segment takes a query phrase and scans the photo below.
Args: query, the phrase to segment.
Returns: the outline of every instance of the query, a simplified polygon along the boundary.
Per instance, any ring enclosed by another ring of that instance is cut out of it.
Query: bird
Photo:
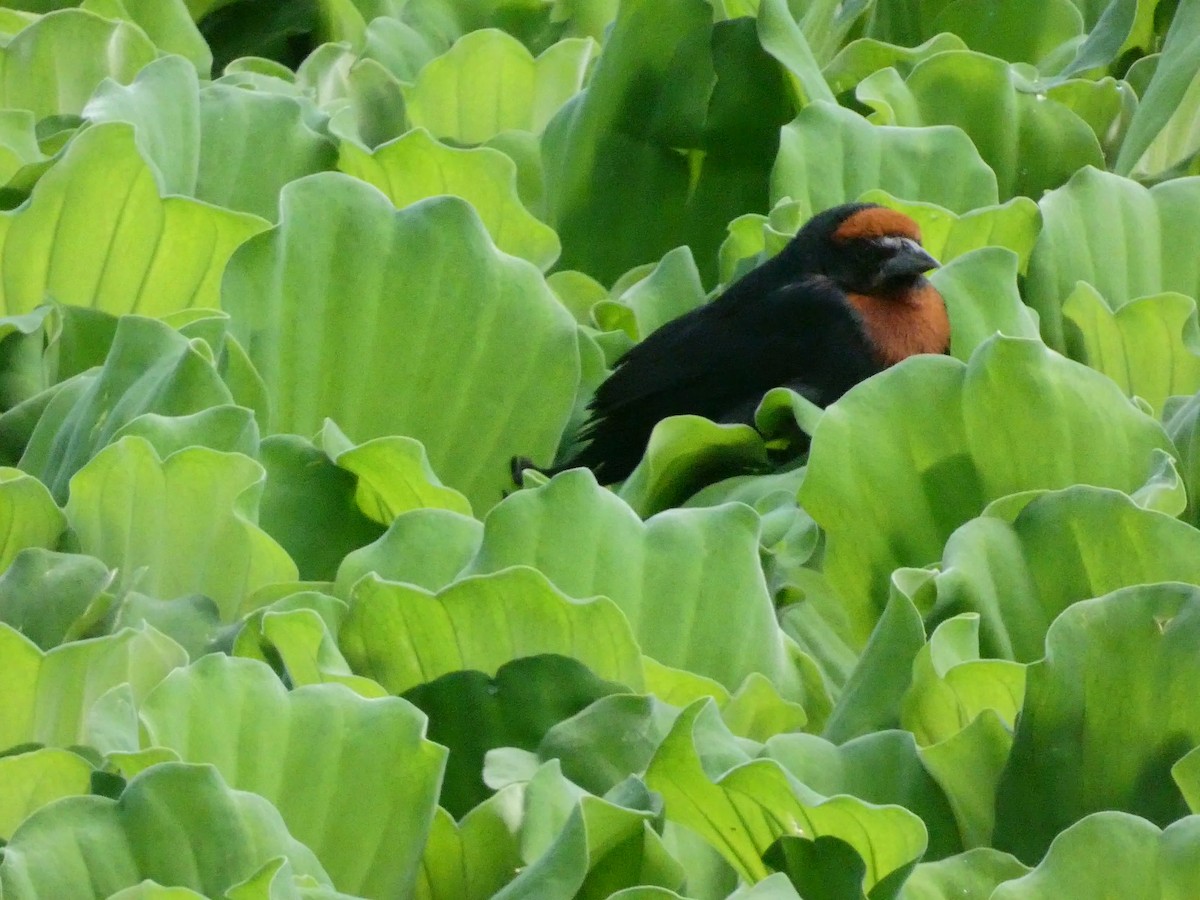
[[[579,437],[586,442],[572,457],[556,466],[539,467],[526,457],[512,458],[513,481],[521,486],[526,468],[551,476],[574,467],[589,467],[600,483],[611,484],[626,479],[642,458],[655,424],[671,415],[694,414],[719,423],[754,423],[754,413],[764,394],[774,387],[789,387],[823,409],[863,380],[912,355],[948,353],[951,328],[943,298],[925,275],[940,265],[922,246],[919,225],[906,214],[876,204],[859,202],[836,206],[812,216],[779,253],[728,286],[717,298],[659,327],[625,353],[593,394]]]

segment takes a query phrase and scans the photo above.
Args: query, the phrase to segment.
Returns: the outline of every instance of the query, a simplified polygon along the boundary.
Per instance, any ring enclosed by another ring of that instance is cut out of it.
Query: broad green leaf
[[[0,534],[5,535],[0,545],[0,571],[7,569],[21,550],[34,547],[54,549],[66,526],[66,520],[47,488],[36,479],[18,470],[0,467]]]
[[[231,787],[261,794],[278,810],[290,833],[312,850],[339,889],[367,896],[401,896],[408,891],[416,878],[422,844],[429,829],[445,757],[444,750],[424,739],[425,719],[412,705],[396,698],[366,700],[338,685],[307,686],[288,691],[265,664],[212,654],[167,677],[144,699],[139,712],[146,731],[146,746],[162,746],[176,751],[184,762],[213,764]]]
[[[110,77],[125,84],[156,57],[155,48],[141,29],[126,22],[114,22],[83,10],[66,9],[47,14],[21,31],[0,50],[0,108],[32,110],[37,118],[80,112],[102,80]]]
[[[943,7],[930,24],[933,31],[953,33],[963,39],[971,49],[1012,62],[1038,64],[1056,52],[1061,45],[1084,34],[1083,18],[1072,0],[956,0]]]
[[[816,37],[805,21],[797,22],[784,0],[763,0],[757,5],[758,35],[764,49],[784,66],[798,105],[820,100],[834,103],[834,97],[819,68],[818,52],[823,60],[826,55],[814,47],[810,37]],[[809,14],[820,14],[822,4],[813,4],[809,9]],[[828,39],[828,30],[819,36]]]
[[[386,526],[404,512],[422,508],[441,508],[467,515],[471,514],[471,505],[462,494],[443,485],[431,469],[424,448],[415,439],[398,436],[377,438],[355,446],[330,419],[324,424],[320,437],[322,448],[337,466],[357,476],[356,500],[359,508],[374,521]]]
[[[1127,302],[1114,312],[1096,290],[1086,282],[1080,282],[1063,304],[1064,328],[1068,354],[1109,376],[1130,396],[1136,395],[1148,403],[1156,415],[1161,416],[1167,398],[1173,395],[1192,394],[1200,389],[1200,331],[1197,327],[1196,300],[1181,294],[1168,292]]]
[[[1146,482],[1157,450],[1170,452],[1170,443],[1160,425],[1128,401],[1116,385],[1099,373],[1052,353],[1038,342],[997,336],[980,346],[967,364],[932,356],[914,357],[855,388],[825,412],[816,431],[800,502],[826,533],[825,575],[847,603],[855,632],[865,639],[883,606],[888,576],[898,567],[927,565],[937,559],[951,533],[993,500],[1016,492],[1089,484],[1132,492]]]
[[[1195,525],[1200,521],[1200,393],[1188,397],[1169,398],[1165,406],[1163,419],[1165,427],[1176,449],[1179,471],[1186,488],[1188,503],[1183,519]]]
[[[652,826],[656,815],[647,809],[652,801],[646,788],[638,783],[622,785],[604,798],[582,795],[574,802],[565,818],[555,814],[576,789],[562,778],[553,760],[534,776],[525,793],[525,837],[531,830],[529,824],[533,820],[551,834],[553,839],[535,859],[527,838],[522,853],[529,864],[496,896],[498,900],[536,899],[551,896],[609,896],[616,890],[644,884],[682,889],[686,871],[668,852],[662,839]]]
[[[243,241],[267,225],[259,218],[212,207],[183,197],[160,197],[153,169],[137,153],[133,127],[121,122],[91,127],[74,139],[61,160],[37,184],[30,203],[11,213],[0,213],[0,259],[6,275],[0,285],[0,303],[8,314],[28,311],[44,302],[47,296],[64,303],[88,306],[117,314],[130,313],[157,316],[192,307],[217,307],[220,278],[231,253]]]
[[[1191,812],[1195,813],[1200,806],[1200,748],[1196,748],[1186,754],[1175,763],[1171,771],[1172,777],[1183,795]]]
[[[114,576],[103,563],[93,558],[76,554],[57,553],[39,549],[29,549],[17,555],[0,576],[0,620],[16,629],[44,650],[49,650],[65,641],[76,632],[79,623],[90,618],[87,614],[97,605],[101,608],[106,606],[104,595]]]
[[[1191,252],[1191,235],[1200,225],[1200,178],[1180,178],[1147,189],[1130,180],[1088,167],[1076,173],[1068,184],[1041,199],[1043,228],[1034,249],[1023,294],[1040,315],[1043,336],[1056,350],[1065,346],[1062,306],[1081,280],[1090,283],[1115,310],[1131,300],[1170,291],[1196,298],[1200,293],[1200,258]]]
[[[372,678],[396,694],[450,673],[472,668],[492,676],[506,661],[549,653],[572,657],[590,668],[597,676],[636,688],[642,686],[641,658],[625,617],[613,602],[602,597],[575,601],[558,590],[540,573],[524,566],[493,574],[462,579],[435,595],[415,586],[368,577],[357,582],[350,598],[350,611],[339,635],[340,646],[355,672]]]
[[[997,333],[1013,337],[1037,339],[1039,335],[1036,315],[1022,303],[1018,290],[1018,260],[1013,252],[1003,247],[987,246],[971,251],[955,259],[934,273],[931,280],[943,297],[951,325],[951,354],[958,359],[968,361],[977,348]]]
[[[80,756],[63,749],[46,747],[18,754],[0,757],[0,836],[7,840],[23,820],[38,809],[59,798],[88,794],[93,767]]]
[[[1026,874],[1030,870],[1013,857],[990,848],[979,848],[939,861],[918,863],[898,895],[899,900],[987,900],[998,885]]]
[[[1200,582],[1200,533],[1175,519],[1140,507],[1118,491],[1076,487],[1035,497],[1010,523],[987,515],[967,523],[948,539],[937,579],[937,602],[932,615],[938,620],[967,610],[981,613],[981,645],[985,656],[1033,662],[1042,656],[1045,635],[1054,620],[1073,603],[1136,584],[1166,581]]]
[[[413,895],[416,900],[488,900],[522,865],[517,836],[512,831],[509,816],[516,796],[523,788],[514,784],[476,806],[457,823],[451,815],[439,807],[436,811]]]
[[[514,455],[546,456],[554,449],[572,404],[579,367],[575,324],[532,265],[497,252],[470,206],[456,198],[430,199],[398,212],[380,192],[350,177],[331,173],[304,178],[285,188],[280,226],[246,244],[231,260],[224,286],[223,304],[233,317],[232,328],[267,384],[274,409],[273,431],[312,434],[330,417],[356,442],[396,433],[420,439],[439,478],[468,497],[476,510],[491,507],[510,484],[509,459]]]
[[[209,77],[212,65],[212,54],[196,26],[187,8],[186,0],[84,0],[80,7],[111,19],[127,20],[141,28],[155,45],[165,54],[177,54],[188,61],[202,77]]]
[[[1140,102],[1114,167],[1118,174],[1156,175],[1196,154],[1200,148],[1195,122],[1200,96],[1200,4],[1194,0],[1181,0],[1174,12],[1154,75]]]
[[[67,499],[69,480],[103,448],[118,439],[120,431],[148,412],[169,417],[186,416],[231,403],[230,393],[214,367],[210,349],[190,341],[161,322],[138,316],[121,317],[103,367],[75,378],[76,390],[56,393],[34,429],[21,458],[21,468],[39,478],[62,503]]]
[[[308,101],[212,83],[199,92],[200,155],[194,196],[201,201],[277,223],[280,215],[280,192],[291,181],[316,172],[333,170],[339,157],[336,143],[323,130],[321,119]],[[263,153],[263,147],[271,147],[271,153]]]
[[[327,44],[316,49],[299,67],[296,74],[296,86],[305,92],[325,115],[329,116],[328,131],[343,140],[369,147],[373,147],[398,137],[409,129],[401,83],[381,64],[371,59],[362,59],[345,43]]]
[[[351,143],[342,142],[339,164],[341,170],[379,188],[399,208],[429,197],[446,194],[459,196],[471,203],[498,248],[503,251],[529,260],[544,270],[551,266],[559,254],[559,241],[553,230],[538,220],[521,204],[516,188],[517,168],[508,156],[490,148],[456,149],[437,142],[423,128],[417,128],[369,153]]]
[[[783,127],[778,157],[771,174],[771,197],[775,201],[787,196],[799,201],[803,219],[826,208],[853,200],[870,189],[881,189],[900,199],[926,201],[959,213],[998,203],[996,177],[961,130],[945,126],[910,128],[872,125],[855,112],[820,101],[804,108],[794,121]],[[956,172],[954,179],[945,178],[944,172]]]
[[[774,737],[767,742],[761,756],[778,761],[795,778],[809,788],[824,796],[848,794],[878,805],[894,804],[905,807],[920,816],[930,835],[925,859],[940,859],[959,851],[962,846],[951,807],[941,789],[924,769],[912,734],[897,730],[886,730],[863,736],[838,746],[814,735],[787,734]]]
[[[23,109],[0,110],[0,185],[5,184],[26,165],[43,162],[44,156],[36,141],[35,124],[36,120],[32,111]]]
[[[845,794],[827,798],[797,782],[776,761],[765,759],[742,762],[729,758],[705,760],[716,712],[709,701],[697,702],[682,713],[656,753],[645,778],[648,786],[664,795],[666,815],[693,830],[717,849],[744,879],[752,882],[767,877],[768,871],[760,856],[782,835],[796,835],[811,839],[827,835],[842,839],[867,861],[862,887],[867,891],[895,870],[915,862],[926,849],[926,831],[919,818],[901,807],[871,804]]]
[[[492,794],[481,778],[486,753],[504,746],[534,751],[550,728],[582,711],[596,700],[626,688],[597,678],[581,662],[562,656],[542,655],[514,659],[500,666],[493,678],[477,670],[450,672],[430,682],[410,688],[402,696],[429,717],[428,738],[450,750],[438,803],[457,818],[462,816]]]
[[[622,6],[586,90],[564,106],[546,128],[542,143],[551,224],[564,244],[560,266],[582,271],[607,284],[635,265],[655,260],[682,243],[690,246],[702,277],[710,281],[716,270],[716,253],[728,220],[767,205],[768,176],[778,148],[779,129],[795,112],[786,70],[763,46],[753,19],[741,18],[713,23],[713,8],[700,0],[627,0]]]
[[[876,117],[888,125],[915,126],[951,125],[961,128],[970,137],[979,154],[996,175],[1000,199],[1023,196],[1039,199],[1044,191],[1064,184],[1078,168],[1088,165],[1103,166],[1103,157],[1098,140],[1089,125],[1063,105],[1041,94],[1032,93],[1013,67],[998,59],[969,51],[956,51],[939,54],[917,64],[904,82],[881,71],[857,87],[857,98],[880,111]]]
[[[296,563],[300,577],[309,580],[332,580],[346,555],[380,538],[382,526],[365,515],[357,505],[355,498],[359,487],[352,473],[336,465],[327,454],[302,438],[292,435],[274,435],[263,441],[259,449],[260,461],[266,472],[259,517],[260,527],[283,547]]]
[[[482,525],[475,519],[449,510],[434,508],[419,508],[397,515],[385,533],[374,542],[345,555],[337,571],[334,593],[344,599],[348,599],[355,584],[368,573],[374,572],[385,580],[409,583],[431,591],[438,591],[450,585],[476,555],[483,537]]]
[[[62,747],[88,743],[93,724],[90,720],[106,693],[115,688],[126,690],[134,700],[141,700],[170,670],[187,663],[186,653],[175,643],[151,628],[125,632],[88,641],[71,642],[43,654],[31,641],[6,625],[0,625],[0,653],[6,662],[0,681],[0,747],[8,748],[18,744],[33,743]]]
[[[265,862],[283,855],[309,883],[330,886],[329,878],[312,852],[289,835],[280,814],[261,796],[229,789],[213,767],[169,763],[151,768],[131,781],[118,800],[95,796],[68,798],[40,810],[22,824],[5,848],[0,880],[6,898],[14,900],[59,897],[104,897],[152,878],[160,884],[191,888],[206,896],[222,896],[225,890],[258,871]]]
[[[703,304],[706,298],[700,275],[690,249],[685,246],[668,252],[655,266],[649,274],[612,299],[600,301],[591,307],[591,313],[596,324],[603,330],[623,329],[633,340],[641,340],[668,322]]]
[[[487,516],[482,547],[471,568],[477,572],[495,572],[514,565],[534,566],[570,597],[608,596],[623,610],[643,653],[661,663],[708,676],[734,691],[751,671],[766,674],[785,699],[798,700],[804,696],[789,640],[780,634],[758,557],[759,517],[741,503],[712,508],[667,511],[643,523],[626,504],[597,485],[590,471],[576,470],[558,475],[545,486],[513,494]],[[728,621],[738,621],[736,632],[728,629]]]
[[[906,47],[869,38],[862,38],[849,42],[824,68],[823,73],[835,94],[840,94],[851,89],[861,81],[875,72],[887,68],[895,68],[901,76],[906,76],[915,64],[938,53],[966,49],[966,45],[960,37],[949,32],[935,35],[918,46]]]
[[[404,91],[410,121],[414,127],[426,129],[439,139],[447,139],[462,144],[481,144],[505,130],[520,130],[540,134],[558,109],[581,89],[587,66],[597,49],[594,42],[585,38],[567,39],[553,45],[536,58],[516,39],[500,30],[483,29],[465,34],[445,53],[427,63],[418,74],[414,84]]]
[[[1200,704],[1187,687],[1197,676],[1194,649],[1200,627],[1200,589],[1190,585],[1164,584],[1132,587],[1070,606],[1052,625],[1046,637],[1046,658],[1028,668],[1027,690],[1009,763],[997,791],[995,845],[1030,863],[1039,858],[1060,831],[1092,812],[1121,809],[1165,826],[1187,813],[1186,803],[1170,775],[1171,766],[1200,742]]]
[[[999,885],[991,895],[992,900],[1080,900],[1104,896],[1143,900],[1187,897],[1200,880],[1200,817],[1190,816],[1180,819],[1161,831],[1145,819],[1117,811],[1102,811],[1089,816],[1060,833],[1038,866],[1026,875]]]
[[[216,600],[225,622],[234,619],[245,597],[263,585],[296,580],[298,571],[286,551],[255,524],[265,473],[257,462],[239,454],[224,453],[204,447],[190,447],[162,460],[146,440],[129,436],[104,449],[73,477],[66,512],[82,552],[91,554],[120,572],[119,585],[166,599],[198,591]]]
[[[185,0],[213,54],[213,71],[219,74],[233,61],[246,56],[265,57],[295,69],[316,45],[315,32],[318,26],[318,0],[300,0],[282,5],[258,3],[254,0]]]

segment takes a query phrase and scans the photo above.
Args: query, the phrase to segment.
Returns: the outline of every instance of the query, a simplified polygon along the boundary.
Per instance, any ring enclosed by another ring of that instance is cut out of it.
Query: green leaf
[[[903,83],[886,69],[858,85],[857,98],[878,110],[874,117],[889,125],[916,126],[952,125],[963,129],[997,178],[1000,200],[1023,196],[1039,199],[1044,191],[1064,184],[1078,168],[1089,165],[1103,166],[1103,157],[1097,137],[1089,125],[1057,101],[1031,91],[1013,67],[998,59],[969,51],[942,53],[918,63]]]
[[[385,193],[395,206],[402,208],[425,198],[446,194],[459,196],[471,203],[498,248],[503,251],[528,260],[544,270],[552,265],[560,251],[559,239],[553,230],[538,220],[522,205],[517,193],[517,167],[507,155],[491,148],[457,149],[438,143],[423,128],[417,128],[369,153],[350,143],[342,143],[339,169],[373,185]]]
[[[1028,684],[1010,761],[998,788],[995,845],[1027,861],[1037,860],[1060,831],[1092,812],[1120,809],[1165,825],[1188,813],[1185,802],[1169,773],[1173,764],[1200,742],[1200,705],[1186,688],[1197,676],[1194,648],[1200,623],[1200,589],[1188,585],[1164,584],[1132,587],[1070,606],[1055,622],[1046,636],[1046,658],[1028,668]],[[1165,708],[1172,710],[1169,719],[1160,713]]]
[[[1052,843],[1046,855],[1033,871],[1023,877],[1000,884],[991,895],[992,900],[1048,900],[1108,896],[1127,898],[1131,900],[1150,900],[1170,896],[1186,897],[1200,878],[1197,849],[1200,845],[1200,818],[1191,816],[1178,820],[1162,831],[1146,820],[1118,811],[1102,811],[1091,815],[1063,831]],[[1118,866],[1097,862],[1119,860]]]
[[[597,485],[590,471],[574,470],[557,476],[544,486],[511,495],[485,518],[484,541],[471,571],[496,572],[515,565],[534,566],[570,597],[600,595],[612,598],[628,620],[643,652],[658,662],[710,677],[734,691],[751,671],[766,674],[785,699],[799,700],[804,695],[791,644],[779,631],[759,561],[759,517],[743,505],[669,511],[643,523],[625,503]],[[727,627],[729,621],[739,622],[735,633]]]
[[[310,884],[331,885],[328,877],[311,851],[290,836],[278,812],[262,797],[228,788],[214,768],[171,763],[155,766],[132,780],[117,800],[95,796],[68,798],[44,808],[22,824],[6,847],[0,870],[0,884],[6,897],[22,900],[38,898],[107,896],[151,878],[158,882],[193,889],[206,896],[221,896],[226,889],[255,873],[264,863],[283,855]]]
[[[966,49],[966,44],[955,34],[944,33],[935,35],[918,46],[906,47],[870,38],[862,38],[848,42],[824,68],[823,73],[834,93],[839,94],[849,90],[874,72],[891,67],[896,69],[901,76],[906,76],[915,64],[936,54],[949,51]]]
[[[727,223],[736,216],[766,206],[769,174],[778,146],[778,128],[793,116],[794,106],[785,68],[764,48],[753,20],[746,17],[714,23],[712,7],[698,0],[663,4],[657,0],[626,0],[621,7],[587,89],[564,106],[547,127],[542,144],[551,223],[564,243],[560,265],[611,283],[633,266],[657,259],[682,243],[691,247],[702,277],[710,281],[716,270],[716,253]]]
[[[1044,339],[1058,350],[1065,346],[1062,306],[1081,280],[1093,286],[1115,310],[1134,299],[1169,291],[1200,297],[1200,262],[1191,251],[1190,234],[1200,226],[1200,179],[1178,179],[1147,189],[1130,180],[1088,167],[1075,174],[1067,185],[1046,195],[1040,203],[1044,226],[1034,249],[1024,290],[1025,300],[1039,312]]]
[[[425,508],[399,514],[383,535],[373,543],[345,555],[337,571],[334,593],[341,598],[348,599],[355,584],[368,573],[374,572],[384,580],[406,582],[431,591],[439,591],[452,583],[476,555],[483,537],[483,526],[475,519],[445,509]]]
[[[950,32],[962,38],[971,49],[1012,62],[1023,62],[1036,65],[1057,52],[1062,45],[1084,34],[1083,18],[1072,0],[955,0],[942,8],[930,24],[934,32]]]
[[[979,848],[939,861],[918,863],[898,895],[901,900],[987,900],[998,885],[1026,874],[1030,870],[1013,857],[990,848]]]
[[[298,571],[286,552],[255,523],[265,472],[257,462],[239,454],[222,453],[205,447],[190,447],[162,460],[146,440],[129,436],[102,450],[73,478],[66,512],[82,550],[120,571],[120,585],[167,599],[195,592],[205,594],[217,602],[224,621],[233,621],[246,596],[266,584],[296,580]]]
[[[1109,379],[1030,340],[996,337],[980,345],[967,364],[931,356],[914,357],[861,384],[826,411],[816,431],[800,502],[827,534],[823,572],[848,606],[855,633],[865,639],[879,614],[889,574],[899,567],[926,565],[938,558],[949,535],[993,500],[1022,491],[1089,484],[1131,492],[1146,482],[1157,449],[1170,453],[1170,443],[1158,423],[1130,403]]]
[[[1085,282],[1081,282],[1063,304],[1067,349],[1071,356],[1108,375],[1129,395],[1142,397],[1160,417],[1167,398],[1173,395],[1192,394],[1200,389],[1200,331],[1197,327],[1196,300],[1183,295],[1169,292],[1131,301],[1113,312],[1095,289]]]
[[[131,81],[139,70],[155,59],[156,49],[141,29],[126,22],[114,22],[83,10],[67,9],[47,14],[18,33],[0,51],[0,108],[32,110],[37,118],[61,114],[79,113],[102,80],[108,77],[125,84]]]
[[[424,129],[440,139],[447,139],[462,144],[480,144],[506,130],[519,130],[540,134],[561,106],[580,91],[589,62],[597,50],[596,44],[588,38],[571,38],[552,45],[536,58],[515,38],[502,31],[487,28],[465,34],[449,51],[429,61],[419,72],[413,85],[404,91],[410,121],[414,127]]]
[[[57,553],[39,549],[29,549],[17,555],[0,576],[0,620],[11,626],[44,650],[48,650],[62,643],[75,633],[78,624],[95,604],[105,605],[104,594],[113,580],[113,575],[103,563],[93,558],[76,554]]]
[[[951,355],[966,362],[976,349],[997,333],[1013,337],[1037,339],[1039,335],[1037,317],[1021,300],[1018,290],[1018,259],[1012,251],[999,246],[986,246],[969,252],[955,259],[934,273],[931,280],[943,297],[951,324]]]
[[[899,806],[876,806],[845,794],[827,799],[798,783],[774,760],[737,761],[728,757],[708,761],[701,755],[711,748],[716,712],[710,701],[700,701],[684,711],[655,755],[646,776],[646,784],[663,795],[667,816],[699,834],[722,854],[746,881],[757,881],[769,874],[760,856],[784,834],[814,838],[829,835],[847,842],[867,863],[862,887],[868,890],[892,872],[916,861],[926,849],[926,832],[918,817]]]
[[[641,657],[624,616],[613,602],[600,596],[589,600],[571,600],[534,569],[519,567],[492,575],[463,578],[436,595],[411,585],[383,581],[374,575],[358,581],[352,592],[349,614],[340,631],[339,643],[355,672],[372,678],[396,694],[449,673],[473,668],[492,676],[507,661],[551,652],[578,660],[602,678],[638,688],[642,682]]]
[[[37,810],[60,798],[88,794],[93,768],[81,756],[63,749],[47,747],[19,754],[0,757],[0,837],[8,839],[24,819]]]
[[[945,126],[906,128],[873,125],[854,112],[819,101],[804,108],[794,121],[783,128],[778,156],[771,174],[771,196],[774,202],[786,196],[799,201],[802,220],[828,207],[854,200],[870,189],[881,189],[898,198],[930,202],[959,213],[998,202],[996,177],[961,130]],[[957,173],[952,180],[943,176],[948,170]]]
[[[1200,3],[1195,0],[1181,0],[1172,17],[1170,26],[1155,73],[1139,104],[1113,169],[1120,175],[1142,174],[1151,175],[1160,173],[1177,163],[1185,161],[1200,150],[1195,131],[1195,116],[1200,97]]]
[[[65,529],[66,520],[47,489],[41,482],[18,470],[0,467],[0,534],[5,535],[0,547],[0,571],[7,569],[21,550],[34,547],[52,549]]]
[[[293,435],[274,435],[260,444],[260,461],[267,474],[260,507],[259,523],[263,530],[278,542],[296,563],[300,577],[306,580],[332,580],[346,555],[380,538],[383,526],[368,518],[359,508],[355,499],[359,487],[352,473],[338,467],[328,455],[305,440]]]
[[[578,661],[563,656],[545,655],[513,659],[499,667],[494,678],[479,671],[450,672],[432,681],[406,690],[403,696],[429,717],[428,738],[450,751],[438,803],[457,818],[462,816],[492,794],[481,778],[486,753],[500,747],[513,747],[534,751],[550,727],[579,713],[599,698],[624,690],[620,685],[600,680]]]
[[[80,7],[100,14],[107,18],[127,20],[141,28],[155,45],[166,54],[177,54],[187,60],[202,77],[209,77],[212,65],[212,54],[196,26],[187,8],[186,0],[84,0]]]
[[[62,503],[67,499],[69,480],[98,452],[118,438],[123,429],[143,415],[152,413],[172,417],[185,416],[228,404],[232,398],[213,365],[209,347],[191,342],[161,322],[137,316],[121,317],[103,368],[76,377],[72,390],[56,394],[34,428],[21,459],[21,467],[44,482]]]
[[[96,711],[104,706],[106,691],[125,690],[133,701],[141,700],[170,670],[187,663],[185,652],[173,641],[150,628],[79,642],[68,643],[43,654],[32,642],[6,625],[0,625],[0,654],[6,660],[0,694],[0,748],[33,742],[58,747],[87,744],[96,725]]]
[[[211,654],[165,678],[141,703],[140,716],[146,730],[146,745],[173,749],[184,762],[212,764],[232,788],[255,792],[273,803],[291,834],[313,851],[340,890],[368,896],[400,896],[410,890],[417,874],[422,844],[429,829],[446,752],[424,738],[425,718],[409,704],[397,698],[366,700],[337,685],[305,686],[288,692],[267,665]]]
[[[476,509],[488,509],[511,483],[508,461],[514,455],[546,456],[555,448],[574,396],[579,367],[575,324],[532,265],[498,253],[470,206],[454,198],[431,199],[398,211],[376,190],[345,175],[330,173],[302,179],[284,189],[281,225],[247,244],[230,260],[222,302],[233,318],[232,327],[269,387],[278,432],[315,433],[329,416],[356,441],[397,433],[420,439],[434,469],[446,484],[465,493]]]
[[[517,837],[510,828],[508,813],[514,797],[523,788],[515,785],[501,791],[475,807],[456,824],[451,815],[439,807],[436,811],[413,897],[417,900],[486,900],[502,887],[522,865]]]
[[[154,171],[137,153],[133,128],[121,122],[90,127],[73,140],[61,160],[38,182],[30,203],[11,213],[0,213],[0,258],[7,276],[0,285],[0,305],[9,314],[29,311],[44,302],[47,295],[60,302],[88,306],[118,314],[131,312],[156,316],[194,307],[217,307],[220,278],[235,247],[267,225],[259,218],[216,208],[184,197],[160,197]]]

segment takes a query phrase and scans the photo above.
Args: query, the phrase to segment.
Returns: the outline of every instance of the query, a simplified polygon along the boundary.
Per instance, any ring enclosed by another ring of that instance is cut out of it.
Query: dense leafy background
[[[1200,880],[1200,177],[1200,0],[9,0],[0,6],[0,892],[4,898],[532,898],[901,900],[1192,897]],[[589,394],[621,351],[776,251],[812,212],[862,196],[906,211],[920,221],[954,325],[951,356],[914,358],[861,385],[823,414],[783,390],[765,398],[756,430],[683,417],[661,423],[637,472],[614,492],[579,470],[504,497],[512,454],[547,462],[571,448]],[[815,434],[805,466],[778,463],[799,427]]]

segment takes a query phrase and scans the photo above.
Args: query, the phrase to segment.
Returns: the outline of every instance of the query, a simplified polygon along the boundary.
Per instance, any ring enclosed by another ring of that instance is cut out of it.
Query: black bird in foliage
[[[753,413],[766,391],[784,385],[824,408],[857,383],[913,354],[947,352],[951,332],[943,299],[924,274],[939,265],[921,246],[918,224],[904,214],[874,204],[852,203],[827,210],[811,218],[780,253],[734,283],[714,300],[662,326],[627,352],[595,393],[581,437],[590,441],[572,458],[558,466],[540,470],[548,474],[586,465],[603,484],[626,479],[642,457],[655,424],[669,416],[692,413],[720,423],[753,423]],[[537,467],[520,457],[513,460],[514,479],[520,484],[522,469]]]

